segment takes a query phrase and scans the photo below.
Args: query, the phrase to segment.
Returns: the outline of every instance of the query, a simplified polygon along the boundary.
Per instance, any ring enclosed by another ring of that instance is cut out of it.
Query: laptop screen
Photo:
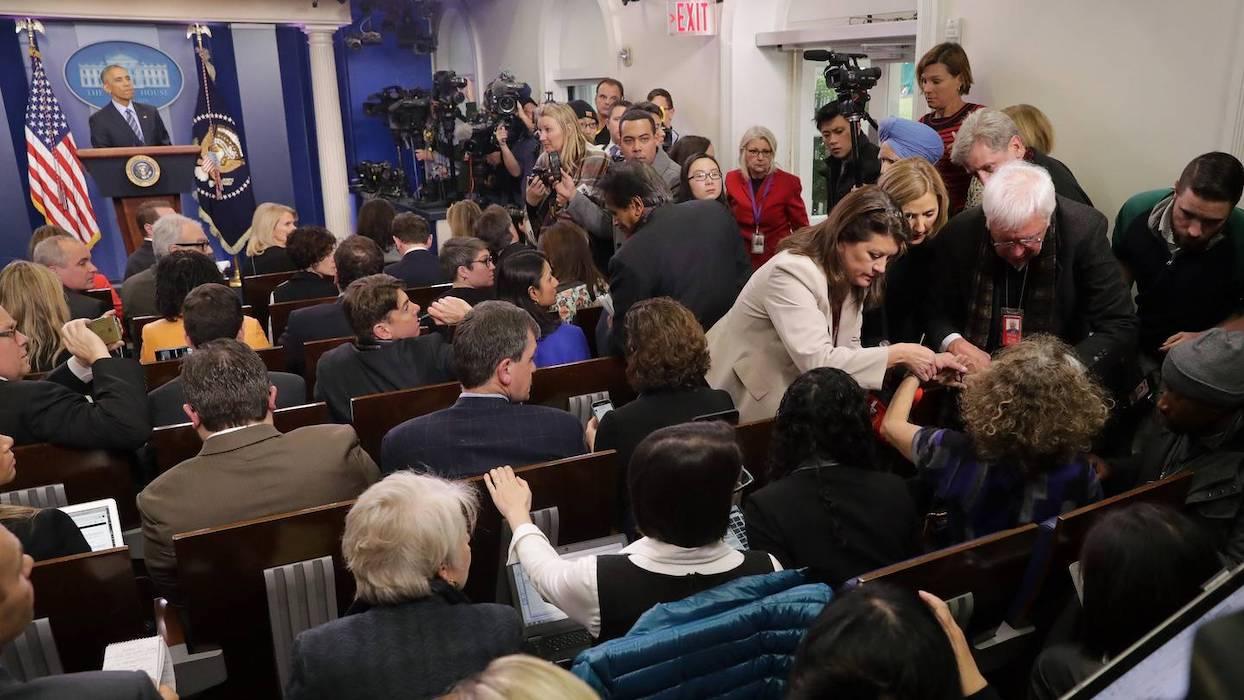
[[[512,584],[514,588],[514,599],[524,623],[527,627],[560,621],[567,618],[565,613],[542,598],[520,565],[516,564],[510,567]],[[624,536],[618,535],[559,547],[558,552],[564,560],[572,560],[588,556],[618,553],[626,545]]]
[[[92,551],[100,551],[124,545],[115,499],[105,499],[61,507],[61,510],[70,516],[86,540]]]
[[[1222,616],[1244,609],[1244,576],[1238,568],[1232,576],[1203,594],[1075,690],[1071,698],[1119,699],[1147,698],[1153,700],[1182,700],[1187,696],[1193,643],[1196,633],[1202,625]]]

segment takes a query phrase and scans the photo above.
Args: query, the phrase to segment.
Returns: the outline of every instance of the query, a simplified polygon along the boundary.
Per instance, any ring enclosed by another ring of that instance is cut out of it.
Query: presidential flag
[[[195,113],[192,124],[193,143],[200,147],[200,161],[196,171],[196,197],[201,217],[220,240],[224,249],[233,256],[245,249],[255,204],[246,156],[243,134],[232,114],[232,109],[220,97],[216,89],[216,75],[205,36],[211,36],[206,27],[196,26],[191,31],[194,40],[199,87]]]
[[[43,215],[46,222],[60,227],[89,246],[99,239],[99,229],[88,194],[83,169],[78,157],[76,143],[48,80],[37,44],[36,33],[30,31],[30,50],[32,73],[29,97],[25,115],[25,130],[27,147],[30,194],[33,204]]]

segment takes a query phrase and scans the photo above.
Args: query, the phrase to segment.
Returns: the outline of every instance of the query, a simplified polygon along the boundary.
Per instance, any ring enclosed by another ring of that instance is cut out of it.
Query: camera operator
[[[827,190],[827,211],[831,211],[837,203],[857,185],[855,167],[858,162],[861,170],[860,184],[875,184],[880,176],[881,168],[878,146],[865,139],[862,134],[859,140],[859,159],[852,158],[851,125],[842,113],[840,103],[833,100],[817,110],[815,120],[826,150],[825,171]]]
[[[600,198],[597,183],[609,167],[609,161],[602,151],[590,148],[584,137],[575,113],[567,104],[545,103],[537,112],[537,131],[542,150],[532,175],[527,181],[525,200],[530,212],[529,218],[537,237],[542,229],[561,219],[572,220],[592,235],[594,254],[607,261],[614,249],[614,234],[611,216],[598,204]]]

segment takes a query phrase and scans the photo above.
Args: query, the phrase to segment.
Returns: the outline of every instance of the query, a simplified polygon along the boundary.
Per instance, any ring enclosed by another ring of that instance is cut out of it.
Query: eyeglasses
[[[17,328],[13,328],[8,330],[0,331],[0,338],[10,338],[14,339],[19,332]]]
[[[200,240],[200,241],[189,243],[174,243],[170,245],[170,247],[183,248],[195,248],[202,250],[210,249],[210,242],[206,240]]]
[[[697,171],[689,175],[689,180],[701,183],[707,180],[716,181],[722,179],[722,174],[719,170],[707,171]]]
[[[1040,246],[1043,242],[1044,236],[1039,237],[1023,238],[1010,241],[1000,242],[993,242],[992,244],[996,251],[1006,250],[1014,247],[1035,248]]]
[[[749,157],[755,157],[767,159],[773,157],[774,151],[767,149],[746,149],[745,152]]]
[[[475,264],[484,264],[487,266],[491,266],[495,265],[495,260],[493,256],[490,255],[482,259],[477,260],[473,260],[468,266],[472,266]]]

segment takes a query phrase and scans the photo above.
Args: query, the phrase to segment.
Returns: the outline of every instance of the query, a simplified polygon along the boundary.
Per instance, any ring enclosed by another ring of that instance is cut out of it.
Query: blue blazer
[[[383,439],[381,453],[382,472],[388,473],[407,468],[426,471],[449,479],[459,479],[479,475],[492,468],[507,465],[518,467],[587,453],[582,426],[574,416],[556,408],[512,403],[504,398],[480,397],[460,397],[452,407],[409,420],[390,430]]]
[[[385,266],[384,272],[401,280],[409,287],[418,287],[429,286],[448,282],[440,266],[438,257],[429,250],[413,250],[407,253],[397,262]]]
[[[584,332],[576,325],[562,322],[552,333],[542,336],[538,342],[534,358],[535,365],[539,368],[555,365],[577,362],[591,359],[591,353]]]

